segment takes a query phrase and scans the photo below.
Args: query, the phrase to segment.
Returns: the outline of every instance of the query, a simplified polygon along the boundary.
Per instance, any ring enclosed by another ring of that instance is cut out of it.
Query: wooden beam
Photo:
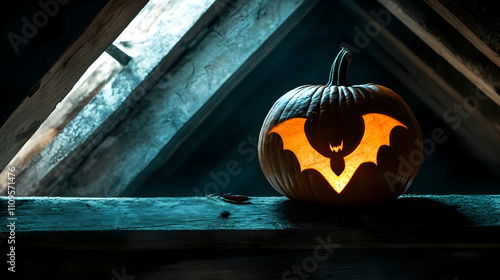
[[[380,32],[375,36],[371,37],[376,44],[372,44],[364,49],[376,60],[402,82],[437,115],[441,117],[451,130],[455,130],[469,145],[478,147],[470,151],[479,159],[496,171],[500,168],[500,146],[496,143],[500,142],[500,117],[497,113],[499,106],[485,96],[471,83],[445,61],[441,59],[436,55],[429,54],[433,49],[415,47],[415,43],[410,47],[411,42],[407,37],[392,31],[390,22],[386,27],[380,26]],[[369,22],[377,22],[369,13],[352,1],[341,1],[358,19],[359,26],[364,26]],[[462,109],[467,112],[465,117],[460,116],[460,122],[450,121],[448,113],[459,107],[464,108],[469,99],[477,103],[477,108],[470,110]]]
[[[440,19],[443,23],[439,24],[439,20],[432,18],[432,14],[425,10],[426,7],[433,12],[428,6],[422,5],[418,1],[412,2],[405,2],[397,0],[378,0],[381,4],[402,22],[422,40],[440,55],[458,71],[461,73],[498,105],[500,106],[500,95],[498,91],[498,81],[500,81],[500,70],[490,59],[480,59],[485,56],[475,48],[473,49],[467,48],[467,44],[457,43],[461,40],[465,40],[463,37],[454,35],[458,31],[446,29],[448,25],[445,20]]]
[[[3,191],[8,184],[8,178],[9,168],[14,168],[19,171],[23,170],[26,164],[30,161],[54,139],[58,134],[103,87],[115,77],[122,68],[117,61],[107,54],[103,54],[96,62],[99,64],[96,68],[91,66],[88,71],[82,76],[83,82],[77,84],[57,106],[55,110],[51,113],[16,155],[8,164],[4,171],[0,173],[0,192]]]
[[[229,230],[233,231],[254,230],[264,230],[281,231],[285,230],[306,231],[310,230],[331,231],[338,231],[337,240],[343,231],[370,229],[393,228],[410,233],[420,230],[424,231],[431,230],[436,231],[429,235],[397,236],[398,233],[389,233],[381,239],[364,239],[368,236],[352,236],[348,239],[353,243],[368,242],[357,246],[392,244],[400,242],[402,238],[410,238],[404,246],[412,246],[418,241],[450,243],[467,240],[473,244],[491,243],[500,248],[500,240],[478,239],[473,241],[470,236],[459,235],[452,237],[439,235],[440,228],[489,228],[499,231],[500,203],[500,195],[403,195],[399,199],[378,205],[356,208],[331,208],[290,200],[284,197],[253,197],[245,204],[229,203],[220,196],[136,198],[131,197],[113,198],[37,197],[16,197],[14,217],[18,217],[19,228],[15,232],[113,231],[210,231]],[[3,209],[8,209],[8,197],[0,197],[0,204]],[[172,241],[168,246],[169,249],[179,248],[180,244]],[[3,211],[0,217],[4,222],[9,216],[7,211]],[[224,211],[230,212],[226,218],[223,214]],[[196,247],[196,242],[189,246]],[[286,247],[286,242],[279,242]],[[8,231],[3,226],[2,231]]]
[[[51,142],[22,169],[18,171],[19,182],[23,182],[28,185],[20,192],[25,195],[34,195],[43,193],[48,186],[64,179],[76,169],[81,162],[103,138],[105,134],[109,133],[129,112],[148,90],[159,81],[164,74],[197,39],[208,23],[212,21],[225,6],[214,0],[207,0],[195,4],[179,0],[168,2],[164,5],[156,5],[154,1],[144,8],[150,12],[141,14],[135,22],[135,27],[124,31],[117,39],[133,57],[120,73],[97,94],[91,101]],[[5,193],[7,185],[0,185],[0,190]],[[60,176],[53,177],[56,173]]]
[[[98,147],[83,161],[77,170],[69,169],[63,172],[55,168],[40,176],[38,172],[49,159],[40,157],[39,167],[31,168],[33,176],[19,175],[19,181],[28,185],[22,195],[33,194],[73,196],[118,196],[131,191],[174,152],[179,145],[203,119],[210,115],[213,109],[270,51],[317,1],[290,0],[279,3],[273,2],[262,3],[240,1],[234,2],[228,11],[220,14],[217,23],[206,29],[201,38],[178,62],[176,66],[161,77],[161,82],[139,101],[133,112],[105,137],[99,135]],[[67,139],[85,128],[76,120],[75,130],[66,134]],[[67,164],[66,158],[56,163],[64,170]],[[86,114],[96,114],[96,111],[89,110]],[[117,117],[113,117],[111,121],[118,123]],[[108,106],[101,110],[111,110]],[[60,157],[56,152],[52,157]],[[92,178],[88,176],[89,172],[93,173]],[[43,187],[38,189],[38,183]]]
[[[113,270],[121,275],[124,269],[126,273],[139,279],[178,278],[201,279],[205,276],[229,279],[294,279],[293,265],[300,267],[302,272],[313,278],[330,279],[335,275],[344,279],[373,279],[432,278],[443,279],[453,277],[477,279],[488,276],[490,280],[500,275],[494,264],[500,255],[499,195],[449,196],[424,195],[420,196],[405,195],[395,201],[362,208],[331,208],[289,200],[283,197],[252,197],[249,204],[235,204],[226,202],[220,197],[134,198],[101,198],[17,197],[15,213],[16,221],[16,258],[19,275],[43,275],[49,262],[64,264],[64,269],[50,269],[50,275],[57,279],[76,274],[76,279],[113,278]],[[0,206],[7,210],[8,198],[0,197]],[[9,228],[3,226],[0,230],[6,238]],[[315,269],[308,269],[308,262],[316,261]],[[0,217],[6,223],[6,210]],[[315,253],[326,258],[315,258]]]
[[[105,85],[112,81],[115,77],[123,68],[122,64],[127,65],[131,58],[116,46],[111,45],[87,70],[70,92],[57,106],[56,108],[42,124],[39,128],[16,155],[8,164],[9,168],[15,168],[18,172],[22,172],[26,164],[52,141],[58,134],[89,102],[96,94],[102,90]],[[165,16],[172,6],[172,3],[163,2],[149,2],[120,35],[114,42],[131,53],[140,53],[143,51],[137,47],[144,43],[144,40],[151,40],[147,35],[149,30],[156,28],[155,22],[160,21]],[[0,192],[4,192],[8,182],[8,169],[6,168],[0,175]],[[115,59],[107,53],[114,53],[119,59]],[[143,59],[138,57],[135,59]],[[123,63],[119,63],[120,59]]]
[[[498,45],[498,37],[496,42],[486,42],[479,38],[478,35],[484,35],[481,37],[488,41],[488,36],[483,36],[486,34],[480,34],[476,35],[470,28],[469,26],[475,27],[482,19],[477,16],[482,16],[484,15],[471,15],[471,11],[460,9],[462,3],[456,1],[445,3],[451,6],[455,7],[455,12],[451,12],[444,4],[437,0],[424,0],[427,4],[450,24],[465,38],[500,68],[500,55],[492,49],[487,43]],[[497,33],[499,26],[485,26],[484,24],[474,30],[477,32],[481,29],[489,35],[488,32]]]
[[[154,88],[145,99],[145,104],[163,104],[157,107],[152,106],[139,111],[121,124],[119,128],[111,136],[111,140],[119,135],[120,141],[114,143],[110,149],[123,149],[124,145],[131,148],[129,153],[121,153],[116,157],[110,158],[104,166],[110,165],[121,170],[116,178],[120,178],[121,184],[116,184],[112,178],[104,175],[91,184],[95,187],[107,185],[116,190],[116,194],[126,196],[132,193],[158,168],[170,158],[179,147],[205,119],[210,118],[217,106],[230,94],[240,94],[232,91],[282,40],[316,4],[318,0],[286,0],[279,3],[267,2],[257,3],[235,2],[233,10],[220,16],[221,28],[208,33],[199,46],[200,51],[196,50],[186,55],[180,66],[164,77],[164,81]],[[72,177],[71,184],[87,187],[87,179],[83,172],[77,172]],[[153,148],[146,152],[141,146],[147,139],[155,139],[160,149]],[[130,133],[128,127],[140,119],[143,123],[139,138],[137,133]],[[127,171],[123,164],[129,160],[135,162],[136,167]],[[174,81],[185,80],[187,73],[194,74],[183,85]],[[158,131],[157,120],[167,121]],[[105,150],[101,150],[93,156],[100,157]],[[166,137],[157,137],[160,130]],[[235,45],[246,47],[234,49]],[[172,110],[180,113],[171,114]],[[242,16],[247,20],[241,21]]]
[[[148,0],[133,1],[121,0],[110,0],[97,15],[92,22],[78,38],[64,52],[37,84],[29,96],[25,98],[22,102],[2,125],[0,129],[0,170],[4,169],[8,163],[35,132],[41,124],[49,115],[60,101],[64,98],[85,71],[94,61],[115,39],[136,15]]]
[[[9,2],[5,4],[0,12],[0,16],[3,20],[0,26],[0,43],[2,67],[0,69],[0,84],[2,84],[2,101],[0,105],[0,128],[25,98],[31,96],[37,89],[39,82],[71,44],[80,37],[110,0],[102,1],[91,1],[84,3],[77,1],[27,1]]]

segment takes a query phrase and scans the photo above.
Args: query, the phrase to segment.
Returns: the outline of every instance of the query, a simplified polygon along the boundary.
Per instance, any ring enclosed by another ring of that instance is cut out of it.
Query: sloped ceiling
[[[180,142],[172,157],[154,172],[130,196],[188,196],[215,191],[206,186],[215,184],[219,193],[231,192],[252,195],[278,195],[267,182],[262,174],[256,155],[256,138],[267,111],[277,99],[287,91],[304,84],[323,84],[327,82],[328,71],[340,45],[351,45],[355,56],[352,62],[349,75],[351,84],[377,83],[392,88],[407,101],[418,119],[424,139],[431,139],[434,129],[443,129],[448,138],[444,143],[428,146],[423,165],[409,193],[499,193],[500,146],[496,142],[500,137],[500,108],[494,95],[486,98],[475,80],[448,59],[440,48],[430,44],[425,36],[436,37],[447,49],[458,50],[460,57],[466,57],[465,64],[480,68],[479,74],[491,77],[494,91],[498,94],[498,67],[491,67],[492,60],[480,51],[427,4],[418,2],[381,1],[377,3],[370,1],[320,1],[278,45],[215,109],[189,137]],[[40,49],[31,41],[33,50],[22,50],[18,56],[5,55],[4,49],[10,49],[9,42],[2,41],[2,81],[8,85],[5,90],[17,93],[6,98],[2,92],[2,121],[19,105],[20,96],[26,96],[37,80],[52,65],[50,61],[34,65],[35,58],[51,53],[52,61],[58,57],[57,49],[45,44]],[[498,20],[486,4],[475,3],[475,9],[447,1],[438,1],[453,12],[465,17],[480,18],[471,28],[498,56]],[[76,30],[51,33],[48,41],[57,45],[60,53],[81,31]],[[106,1],[94,1],[95,9],[87,8],[83,14],[75,3],[67,6],[80,11],[75,17],[84,28]],[[1,34],[7,35],[18,16],[2,17]],[[421,34],[408,24],[408,18],[420,23],[417,27],[427,27],[428,34]],[[224,176],[229,162],[241,167],[236,175]],[[374,16],[383,15],[391,10],[390,18],[377,20]],[[12,6],[30,12],[38,7]]]

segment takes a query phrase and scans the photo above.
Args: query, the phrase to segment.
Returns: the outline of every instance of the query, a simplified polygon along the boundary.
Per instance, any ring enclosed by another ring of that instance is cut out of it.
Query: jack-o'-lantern
[[[415,178],[422,159],[422,139],[418,124],[411,110],[401,97],[390,89],[380,85],[372,84],[356,85],[352,86],[348,84],[347,73],[352,54],[344,47],[336,58],[331,68],[329,81],[326,85],[306,85],[293,89],[278,99],[267,115],[260,132],[258,150],[259,160],[264,174],[272,186],[280,193],[292,199],[332,206],[360,206],[393,199],[405,192]]]

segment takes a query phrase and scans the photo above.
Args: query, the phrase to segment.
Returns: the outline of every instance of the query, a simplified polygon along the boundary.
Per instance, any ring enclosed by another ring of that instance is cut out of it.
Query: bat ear
[[[331,157],[335,153],[331,147],[338,147],[342,144],[342,149],[339,149],[337,153],[343,156],[347,155],[354,151],[360,143],[364,133],[365,127],[362,116],[357,111],[349,112],[343,108],[334,108],[332,109],[328,108],[323,111],[320,117],[310,118],[305,124],[305,133],[311,146],[322,155],[326,157]],[[337,107],[339,103],[338,99],[331,98],[331,103],[334,103],[330,107],[334,107],[335,102]],[[340,114],[334,110],[336,110],[344,111]]]

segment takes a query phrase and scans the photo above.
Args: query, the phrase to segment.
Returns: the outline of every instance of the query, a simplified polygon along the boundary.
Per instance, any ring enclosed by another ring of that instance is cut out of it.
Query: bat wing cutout
[[[381,146],[390,145],[390,132],[397,126],[408,128],[400,122],[386,115],[375,113],[362,115],[365,125],[365,130],[362,138],[357,148],[350,154],[344,157],[345,163],[345,170],[338,176],[332,171],[330,163],[331,159],[322,155],[311,146],[305,134],[304,126],[306,121],[306,118],[293,118],[280,123],[273,127],[268,133],[277,133],[281,138],[283,142],[283,149],[292,151],[299,161],[301,172],[307,169],[315,169],[326,179],[337,193],[341,193],[352,177],[360,165],[366,162],[372,162],[377,164],[377,155]]]

